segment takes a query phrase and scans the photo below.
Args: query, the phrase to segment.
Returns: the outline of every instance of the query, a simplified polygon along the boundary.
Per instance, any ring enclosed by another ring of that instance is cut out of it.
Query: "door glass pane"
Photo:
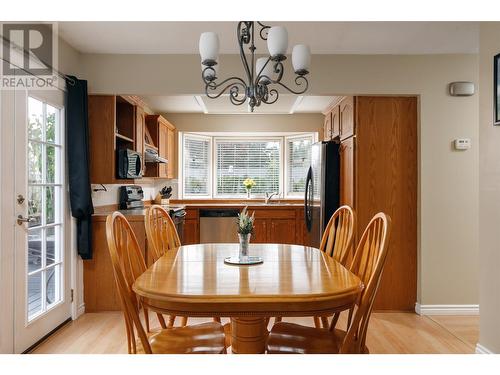
[[[28,319],[31,319],[42,311],[42,272],[38,272],[38,273],[28,276]]]
[[[43,140],[43,103],[40,101],[33,98],[28,98],[28,135],[29,139]]]
[[[28,231],[28,272],[30,273],[34,271],[42,268],[42,229],[33,229]]]
[[[48,145],[45,146],[46,152],[46,183],[55,183],[55,177],[58,171],[56,171],[56,147]]]
[[[28,214],[31,219],[29,223],[29,227],[38,226],[42,224],[42,187],[38,186],[28,186]]]
[[[46,207],[45,214],[46,220],[46,224],[53,224],[55,221],[55,192],[56,188],[53,186],[48,186],[46,187],[45,188],[46,194],[45,203]]]
[[[46,262],[46,266],[49,266],[55,262],[59,260],[59,250],[58,252],[59,244],[59,227],[49,227],[46,231],[46,252],[45,256]]]
[[[62,256],[63,246],[62,238],[63,228],[61,207],[62,209],[61,164],[62,140],[60,136],[61,130],[61,110],[34,98],[29,98],[28,109],[29,113],[28,128],[29,140],[27,145],[28,187],[28,214],[31,220],[28,225],[28,240],[27,269],[28,297],[26,303],[28,321],[41,314],[45,313],[47,309],[62,301],[63,291],[62,276]]]
[[[49,142],[54,143],[58,143],[58,127],[56,127],[56,123],[58,119],[59,110],[47,104],[46,109],[46,141]]]
[[[57,266],[51,267],[46,270],[46,300],[47,308],[54,304],[61,300],[60,285],[60,265],[55,265]]]
[[[28,166],[29,174],[28,172],[29,183],[42,183],[42,155],[43,145],[37,142],[33,142],[29,141],[28,144]]]

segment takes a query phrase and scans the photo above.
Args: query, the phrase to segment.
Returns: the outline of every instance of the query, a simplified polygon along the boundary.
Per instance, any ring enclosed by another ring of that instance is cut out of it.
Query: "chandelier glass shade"
[[[210,99],[215,99],[227,92],[231,103],[235,105],[241,105],[247,102],[251,112],[262,103],[267,104],[273,104],[279,99],[279,93],[276,87],[281,87],[294,94],[302,94],[307,91],[309,82],[305,76],[309,73],[311,59],[309,46],[302,44],[296,45],[292,50],[292,66],[295,73],[294,83],[297,87],[291,88],[282,82],[284,71],[283,61],[287,59],[286,55],[288,48],[288,34],[286,28],[279,26],[270,27],[260,22],[248,21],[240,21],[237,27],[237,38],[239,46],[239,51],[245,74],[244,78],[233,76],[220,81],[218,77],[219,71],[218,59],[220,45],[218,35],[213,32],[205,32],[200,35],[199,48],[201,59],[202,79],[205,84],[205,93]],[[269,56],[256,58],[255,33],[263,40],[267,41]],[[245,53],[245,46],[248,46],[249,53]]]

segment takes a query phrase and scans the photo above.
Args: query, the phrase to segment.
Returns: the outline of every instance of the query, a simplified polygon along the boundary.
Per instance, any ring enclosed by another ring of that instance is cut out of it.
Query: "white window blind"
[[[185,135],[183,144],[184,166],[183,170],[184,190],[184,195],[209,195],[210,175],[210,137],[205,137]]]
[[[215,187],[215,195],[222,196],[243,196],[246,192],[242,182],[247,178],[255,179],[256,185],[252,190],[252,194],[262,195],[266,192],[280,192],[280,173],[281,167],[280,162],[281,140],[271,139],[257,139],[239,140],[215,139],[216,156],[215,175],[216,176]]]
[[[311,162],[311,149],[313,138],[311,135],[287,138],[287,195],[300,195],[304,193],[307,173]]]

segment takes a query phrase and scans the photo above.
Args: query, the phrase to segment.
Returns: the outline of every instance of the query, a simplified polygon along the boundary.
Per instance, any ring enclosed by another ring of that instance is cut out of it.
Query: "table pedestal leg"
[[[265,352],[265,343],[268,334],[266,317],[249,317],[239,318],[231,317],[231,330],[232,334],[231,349],[232,353],[241,354],[260,354]]]

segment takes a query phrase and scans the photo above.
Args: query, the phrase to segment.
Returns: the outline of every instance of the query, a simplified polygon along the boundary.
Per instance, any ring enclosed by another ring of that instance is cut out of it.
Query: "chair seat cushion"
[[[337,329],[332,332],[326,329],[321,329],[299,325],[294,323],[280,322],[274,325],[267,339],[266,348],[267,353],[276,354],[335,354],[339,353],[340,347],[347,332]]]
[[[209,322],[209,323],[164,329],[152,333],[149,337],[149,341],[154,354],[217,354],[225,352],[225,338],[223,326],[219,323],[215,322]],[[139,340],[136,351],[139,353],[145,353]]]

